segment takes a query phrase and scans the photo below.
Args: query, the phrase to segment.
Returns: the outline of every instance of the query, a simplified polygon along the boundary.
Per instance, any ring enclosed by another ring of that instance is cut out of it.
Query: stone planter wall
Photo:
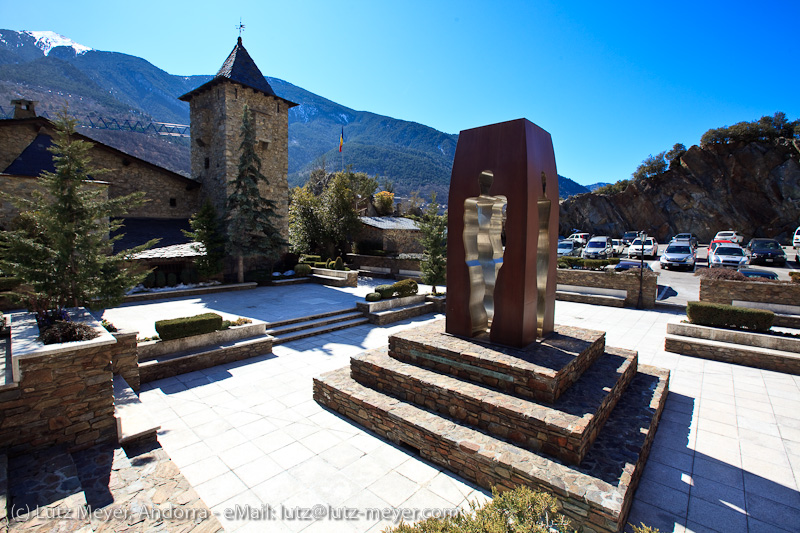
[[[700,300],[710,302],[731,305],[734,300],[789,305],[795,306],[800,305],[800,284],[792,283],[779,283],[748,281],[721,280],[701,279],[700,286]]]
[[[358,278],[358,270],[353,270],[347,271],[322,268],[312,268],[312,276],[318,276],[316,279],[321,279],[318,277],[336,278],[342,280],[342,282],[333,284],[336,286],[341,286],[356,287]]]
[[[266,323],[253,319],[253,323],[240,326],[234,326],[227,329],[183,338],[164,341],[151,341],[140,343],[138,347],[138,361],[146,361],[167,354],[185,351],[207,346],[212,346],[240,339],[265,335]]]
[[[91,324],[101,335],[93,340],[46,346],[37,341],[38,328],[32,314],[15,314],[12,335],[12,368],[13,382],[0,388],[0,452],[11,455],[17,455],[55,446],[63,446],[69,451],[87,448],[99,443],[115,442],[117,437],[114,409],[112,362],[117,350],[117,340],[85,312],[79,311],[77,319]]]
[[[359,311],[366,313],[373,313],[387,310],[408,305],[420,303],[426,300],[426,295],[413,295],[413,296],[394,298],[372,302],[357,302],[356,306]]]
[[[571,269],[557,269],[557,284],[562,285],[593,287],[605,289],[616,289],[626,291],[625,306],[636,306],[638,300],[640,276],[638,271],[619,273],[607,271],[595,271]],[[658,273],[645,271],[643,277],[642,291],[644,308],[654,308],[657,295],[657,283]]]
[[[408,272],[421,272],[420,260],[410,259],[403,259],[355,254],[347,254],[347,260],[349,264],[354,265],[350,268],[360,269],[365,267],[370,268],[383,269],[384,273],[391,276],[401,275],[401,271]]]
[[[140,390],[140,378],[138,364],[137,339],[138,332],[132,331],[119,331],[112,334],[117,342],[112,354],[112,370],[114,375],[121,375],[132,389],[137,392]]]

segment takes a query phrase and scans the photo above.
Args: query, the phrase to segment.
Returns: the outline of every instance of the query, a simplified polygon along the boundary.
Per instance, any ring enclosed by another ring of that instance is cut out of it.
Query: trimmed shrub
[[[567,268],[574,268],[581,265],[582,259],[578,257],[565,256],[558,259],[559,263],[567,265]]]
[[[313,265],[314,268],[327,268],[327,262],[315,262]]]
[[[311,266],[304,263],[300,263],[295,266],[295,277],[303,277],[307,276],[311,274]]]
[[[705,326],[744,329],[765,332],[771,328],[774,320],[774,313],[768,310],[754,309],[715,303],[694,301],[687,304],[687,316],[691,323]]]
[[[749,281],[748,278],[743,274],[735,270],[728,268],[708,268],[699,270],[694,274],[704,279],[719,280]]]
[[[342,259],[339,255],[334,262],[334,269],[337,270],[343,271],[345,269],[344,264]]]
[[[167,286],[172,287],[176,286],[177,284],[177,277],[175,273],[169,273],[167,276]]]
[[[392,285],[380,285],[375,288],[375,292],[379,293],[382,299],[388,299],[393,297],[395,292],[395,287]]]
[[[327,262],[326,268],[334,270],[336,265],[335,260],[331,260]]]
[[[374,302],[378,301],[382,299],[381,294],[377,292],[373,292],[368,294],[367,294],[365,298],[367,302]]]
[[[405,297],[415,295],[418,293],[418,285],[416,281],[412,279],[406,279],[397,282],[392,286],[399,297]]]
[[[142,284],[145,288],[152,288],[155,286],[156,282],[156,276],[153,272],[149,272],[143,281]]]
[[[321,262],[321,256],[317,255],[303,255],[302,258],[302,262],[310,263],[314,263]]]
[[[196,316],[165,320],[156,321],[155,328],[159,336],[163,340],[170,340],[187,337],[200,334],[209,333],[221,329],[223,320],[221,316],[215,313],[205,313]]]
[[[155,281],[155,285],[156,287],[161,288],[165,287],[167,283],[167,279],[165,274],[163,273],[165,272],[157,272],[156,274]]]
[[[191,274],[190,274],[188,269],[182,269],[180,273],[181,284],[182,283],[186,285],[187,285],[191,283]]]
[[[795,283],[800,283],[800,271],[790,271],[789,274],[792,282]]]

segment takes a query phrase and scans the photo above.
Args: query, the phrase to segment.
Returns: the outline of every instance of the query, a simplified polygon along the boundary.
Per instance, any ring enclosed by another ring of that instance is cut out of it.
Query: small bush
[[[310,263],[314,263],[321,262],[321,256],[317,255],[306,255],[302,256],[302,262]]]
[[[155,285],[156,287],[161,288],[165,287],[167,283],[167,279],[165,274],[163,273],[165,272],[157,272],[156,274],[155,281]]]
[[[342,259],[339,255],[334,262],[334,267],[332,267],[336,270],[342,271],[345,269],[344,264]]]
[[[326,268],[331,269],[335,269],[335,260],[331,260],[327,262]]]
[[[303,263],[298,263],[295,268],[295,277],[303,277],[307,276],[311,274],[311,266]]]
[[[327,262],[316,262],[313,264],[314,268],[327,268]]]
[[[578,257],[566,256],[558,259],[559,262],[567,265],[567,268],[574,268],[581,265],[582,259]]]
[[[167,286],[172,287],[176,286],[177,284],[177,275],[174,273],[169,273],[167,276]]]
[[[748,281],[748,278],[743,274],[735,270],[727,268],[707,268],[696,271],[696,275],[704,279],[717,280],[725,280]]]
[[[405,297],[415,295],[418,293],[418,285],[416,281],[412,279],[407,279],[396,282],[393,286],[394,292],[400,297]]]
[[[800,271],[790,271],[789,274],[792,282],[795,283],[800,283]]]
[[[380,285],[375,288],[375,292],[379,293],[382,299],[388,299],[394,297],[395,289],[393,285]]]
[[[374,302],[378,301],[382,299],[381,294],[377,292],[373,292],[368,294],[367,294],[365,298],[367,302]]]
[[[106,319],[102,319],[101,321],[101,325],[109,332],[116,332],[119,330],[111,322]]]
[[[145,288],[152,288],[155,286],[156,282],[156,276],[153,272],[149,272],[143,281],[142,284]]]
[[[45,345],[58,343],[71,342],[90,340],[99,336],[99,333],[86,324],[77,322],[63,321],[58,320],[39,332],[40,333],[39,340]]]
[[[189,317],[185,317],[174,319],[156,321],[155,328],[159,336],[163,340],[170,340],[187,337],[200,334],[209,333],[221,329],[222,325],[222,317],[215,313],[207,313]]]
[[[691,323],[705,326],[744,329],[765,332],[771,328],[774,320],[774,313],[766,310],[747,308],[715,303],[694,301],[687,304],[687,316]]]

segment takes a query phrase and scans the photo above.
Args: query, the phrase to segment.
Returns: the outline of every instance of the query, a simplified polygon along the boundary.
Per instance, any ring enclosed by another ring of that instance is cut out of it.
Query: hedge
[[[223,320],[221,316],[215,313],[206,313],[190,317],[185,317],[174,319],[156,321],[155,328],[159,336],[163,340],[170,340],[208,333],[221,329]]]
[[[407,279],[396,282],[393,286],[394,290],[399,297],[405,297],[415,295],[418,293],[418,285],[416,281],[412,279]]]
[[[367,302],[375,302],[381,300],[381,294],[376,292],[371,292],[373,293],[368,293],[365,298]]]
[[[394,285],[380,285],[375,288],[375,292],[379,293],[382,299],[388,299],[393,297],[395,292]]]
[[[747,308],[717,303],[693,301],[687,304],[687,316],[691,323],[705,326],[744,329],[765,332],[771,328],[774,320],[774,312],[766,310]]]
[[[295,266],[295,276],[302,277],[310,275],[312,270],[308,264],[300,263]]]

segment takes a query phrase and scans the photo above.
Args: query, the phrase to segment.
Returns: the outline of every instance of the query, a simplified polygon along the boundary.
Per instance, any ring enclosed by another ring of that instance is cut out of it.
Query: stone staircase
[[[509,489],[522,484],[557,494],[573,527],[582,527],[586,533],[619,531],[624,528],[637,484],[643,470],[667,394],[669,371],[637,364],[637,352],[605,347],[605,333],[561,326],[545,340],[523,349],[495,346],[482,339],[464,339],[444,333],[443,320],[391,336],[388,348],[371,350],[352,358],[350,366],[322,375],[314,380],[314,399],[340,413],[389,440],[419,451],[420,456],[447,468],[485,488]]]
[[[267,334],[273,337],[273,344],[280,344],[369,323],[367,319],[362,312],[354,308],[349,308],[280,321],[271,322],[267,324]]]

